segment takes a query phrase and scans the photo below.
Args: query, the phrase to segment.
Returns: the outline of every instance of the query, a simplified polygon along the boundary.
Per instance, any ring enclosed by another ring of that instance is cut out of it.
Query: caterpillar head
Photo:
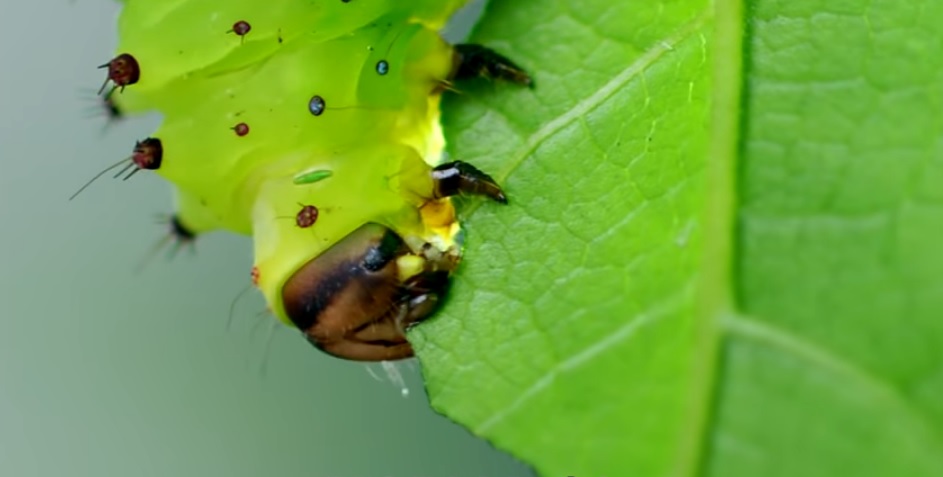
[[[449,275],[458,263],[458,254],[443,254],[429,246],[426,254],[413,252],[399,235],[382,225],[370,223],[361,226],[324,252],[306,263],[286,280],[281,292],[281,298],[286,316],[299,328],[313,345],[330,354],[349,359],[374,361],[400,359],[412,355],[412,350],[405,338],[405,328],[430,316],[437,308],[449,285]]]
[[[411,356],[412,350],[403,333],[409,326],[431,316],[447,291],[450,275],[458,265],[461,257],[460,230],[450,198],[436,198],[430,167],[408,146],[383,145],[358,152],[356,162],[345,156],[333,165],[320,163],[316,170],[293,177],[273,180],[260,187],[253,217],[257,286],[266,297],[272,313],[286,324],[298,328],[313,345],[329,354],[353,360],[391,360]],[[399,161],[390,153],[399,150],[403,154]]]

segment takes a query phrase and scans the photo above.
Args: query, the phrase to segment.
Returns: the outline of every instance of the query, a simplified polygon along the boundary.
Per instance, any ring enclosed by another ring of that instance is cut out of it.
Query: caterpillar
[[[254,262],[251,277],[273,315],[286,325],[297,328],[314,347],[343,360],[392,361],[414,355],[404,330],[434,315],[448,290],[450,278],[462,259],[462,233],[452,198],[467,193],[507,204],[505,193],[490,176],[464,161],[443,162],[444,139],[440,122],[440,99],[459,82],[479,76],[533,87],[529,74],[505,57],[481,45],[447,43],[437,33],[465,0],[226,0],[125,0],[118,21],[119,45],[111,59],[99,67],[107,73],[99,93],[123,116],[158,110],[165,118],[153,135],[136,141],[130,156],[102,171],[82,188],[109,171],[127,180],[141,170],[152,171],[173,184],[175,207],[171,220],[175,237],[189,241],[209,231],[224,230],[253,237]]]

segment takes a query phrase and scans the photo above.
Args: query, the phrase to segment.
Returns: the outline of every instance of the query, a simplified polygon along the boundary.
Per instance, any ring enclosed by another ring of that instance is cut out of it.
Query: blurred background
[[[193,253],[185,249],[169,262],[162,252],[140,273],[136,269],[167,231],[157,216],[171,212],[170,190],[156,176],[143,173],[124,183],[104,177],[72,202],[66,199],[94,173],[128,155],[135,140],[144,138],[160,124],[157,116],[109,124],[94,95],[105,75],[95,67],[109,60],[116,42],[114,24],[119,5],[107,0],[9,0],[0,4],[0,60],[5,67],[0,94],[0,265],[0,475],[195,476],[530,476],[532,471],[429,409],[416,362],[397,365],[405,383],[391,383],[382,367],[341,361],[319,353],[292,330],[275,327],[260,297],[251,292],[235,303],[231,326],[227,326],[232,302],[248,284],[252,250],[248,238],[217,234],[200,237]],[[481,5],[475,5],[448,32],[452,38],[464,36]]]

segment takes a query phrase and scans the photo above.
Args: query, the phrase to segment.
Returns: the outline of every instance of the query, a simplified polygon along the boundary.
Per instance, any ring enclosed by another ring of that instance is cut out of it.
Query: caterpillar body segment
[[[438,31],[465,0],[274,0],[263,4],[254,0],[126,0],[119,22],[120,43],[108,68],[109,98],[123,114],[157,110],[165,119],[154,135],[163,149],[159,167],[148,167],[175,186],[175,221],[193,236],[219,229],[252,236],[254,244],[253,282],[263,294],[272,313],[285,325],[298,328],[312,344],[331,355],[354,360],[391,360],[413,355],[404,329],[431,316],[440,305],[462,255],[461,232],[451,196],[476,193],[504,203],[508,200],[492,177],[461,161],[441,164],[445,144],[440,123],[440,95],[457,76],[484,75],[520,82],[529,77],[506,74],[499,63],[518,67],[487,49],[464,55],[439,37]]]

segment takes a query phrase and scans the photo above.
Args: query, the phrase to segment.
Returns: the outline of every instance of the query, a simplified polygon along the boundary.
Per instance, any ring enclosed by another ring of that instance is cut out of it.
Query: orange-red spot
[[[301,228],[307,228],[314,225],[318,218],[319,212],[316,206],[310,205],[304,205],[296,216],[296,224]]]
[[[232,128],[233,131],[235,131],[236,135],[240,137],[246,136],[250,132],[249,126],[245,123],[239,123]]]
[[[251,26],[248,22],[240,20],[234,23],[230,31],[234,33],[239,36],[243,36],[247,34],[251,30]]]

